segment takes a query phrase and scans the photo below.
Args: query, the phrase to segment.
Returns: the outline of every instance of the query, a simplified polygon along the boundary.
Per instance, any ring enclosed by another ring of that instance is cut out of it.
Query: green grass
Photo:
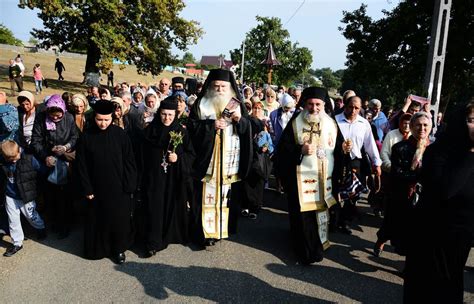
[[[33,68],[36,63],[40,64],[43,75],[48,81],[49,88],[43,88],[42,94],[36,96],[37,100],[41,100],[46,96],[58,93],[61,94],[66,91],[74,93],[85,93],[86,87],[81,84],[83,78],[82,74],[85,66],[85,58],[77,58],[59,57],[67,69],[63,73],[64,81],[58,81],[56,71],[54,71],[54,67],[56,56],[52,54],[36,53],[21,53],[25,67],[24,89],[29,91],[35,94],[35,86],[33,76]],[[170,79],[181,74],[175,74],[165,71],[154,78],[150,75],[142,75],[138,74],[134,65],[126,66],[124,70],[120,70],[118,65],[114,65],[114,83],[125,81],[129,83],[155,84],[161,79],[166,77]],[[10,94],[10,83],[8,77],[8,73],[9,59],[13,59],[17,56],[16,52],[10,50],[0,49],[0,90],[4,91]],[[107,76],[103,74],[101,84],[106,86],[107,80]],[[9,102],[16,104],[16,98],[8,97]]]

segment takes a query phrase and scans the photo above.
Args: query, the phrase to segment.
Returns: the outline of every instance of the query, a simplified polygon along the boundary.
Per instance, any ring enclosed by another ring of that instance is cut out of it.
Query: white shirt
[[[358,158],[362,158],[361,149],[363,146],[371,159],[373,165],[377,166],[381,166],[382,162],[373,136],[370,124],[366,119],[359,115],[357,115],[356,119],[352,122],[348,121],[343,112],[335,116],[336,121],[343,136],[345,140],[347,139],[351,139],[353,147],[350,153],[351,159]]]
[[[26,113],[23,117],[23,134],[25,138],[25,140],[29,145],[31,142],[32,132],[34,124],[36,113],[36,111],[33,111],[30,116],[26,120]]]
[[[399,130],[398,128],[387,133],[384,139],[382,148],[381,153],[382,165],[382,169],[386,172],[390,172],[391,168],[391,153],[393,145],[403,140],[403,135]]]

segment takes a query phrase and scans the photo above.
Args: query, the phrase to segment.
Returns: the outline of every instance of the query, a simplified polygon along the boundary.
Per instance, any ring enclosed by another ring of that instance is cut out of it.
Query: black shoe
[[[213,239],[206,239],[205,244],[205,246],[214,246],[215,244],[215,240]]]
[[[352,233],[352,232],[347,225],[342,226],[338,227],[339,232],[343,233],[344,234],[351,235]]]
[[[384,246],[384,243],[380,243],[378,240],[374,245],[374,246],[373,250],[374,256],[378,257],[382,254]]]
[[[41,229],[38,229],[37,232],[37,238],[38,240],[42,240],[46,239],[47,235],[46,230],[45,228]]]
[[[17,252],[23,248],[23,246],[13,246],[9,248],[8,248],[6,252],[3,255],[3,256],[8,257],[10,257],[17,253]]]
[[[123,264],[125,262],[126,258],[125,253],[119,253],[116,257],[116,263],[119,264]]]
[[[149,258],[156,255],[157,251],[155,250],[147,250],[145,254],[144,253],[144,258]]]

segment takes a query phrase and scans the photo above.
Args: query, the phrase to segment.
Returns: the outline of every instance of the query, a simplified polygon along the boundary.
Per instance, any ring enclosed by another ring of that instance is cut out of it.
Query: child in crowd
[[[0,184],[5,195],[5,207],[7,212],[9,225],[10,235],[13,241],[13,246],[7,249],[3,256],[8,257],[13,255],[23,248],[24,235],[20,219],[20,211],[24,215],[27,220],[38,232],[38,239],[45,239],[46,233],[44,222],[36,210],[36,205],[35,201],[37,194],[37,172],[43,171],[43,169],[38,161],[31,155],[23,153],[17,143],[12,140],[6,140],[0,144],[1,155],[3,156],[0,173]]]

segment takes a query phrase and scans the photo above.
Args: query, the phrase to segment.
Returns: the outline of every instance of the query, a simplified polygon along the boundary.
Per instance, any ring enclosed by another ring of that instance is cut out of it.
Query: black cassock
[[[85,196],[91,194],[95,195],[93,200],[86,200],[87,206],[84,241],[85,245],[85,257],[91,259],[99,259],[126,251],[132,243],[132,208],[131,193],[136,190],[137,174],[135,160],[130,140],[124,131],[119,126],[111,125],[105,130],[100,130],[96,125],[83,134],[77,148],[77,167],[81,189],[81,193]]]
[[[157,116],[145,130],[144,135],[143,154],[142,161],[144,173],[142,181],[142,187],[146,213],[146,241],[148,250],[163,250],[171,243],[179,243],[184,244],[188,242],[188,218],[187,205],[192,192],[192,182],[190,174],[194,154],[187,131],[176,120],[169,126],[164,126]],[[171,150],[169,131],[180,132],[183,136],[183,143],[179,145],[175,151],[178,157],[177,162],[164,164],[163,157],[167,160],[168,156],[167,151]]]
[[[277,147],[274,159],[274,166],[277,174],[281,180],[283,186],[288,198],[288,209],[290,224],[290,230],[293,247],[298,261],[304,264],[310,264],[314,262],[320,262],[323,258],[323,248],[318,230],[317,216],[316,211],[301,212],[298,194],[296,168],[302,162],[302,152],[301,154],[302,145],[296,144],[292,122],[300,113],[294,115],[288,124],[283,133]]]

